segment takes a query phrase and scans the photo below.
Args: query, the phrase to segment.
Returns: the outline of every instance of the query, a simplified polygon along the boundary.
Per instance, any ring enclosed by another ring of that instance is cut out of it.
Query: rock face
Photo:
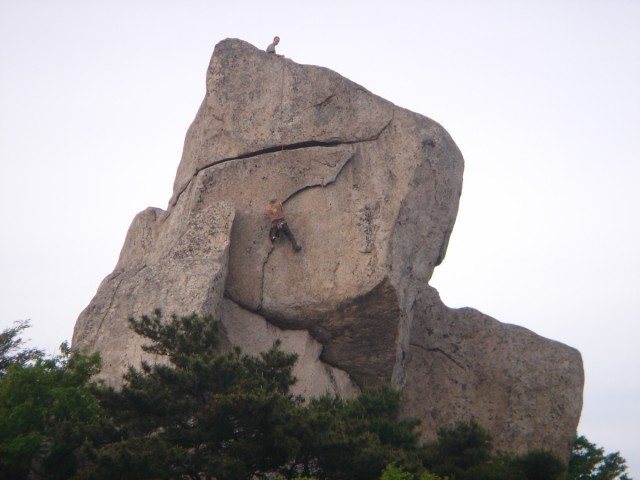
[[[581,411],[583,378],[581,357],[578,351],[560,343],[543,338],[522,327],[502,323],[475,310],[467,308],[453,310],[443,305],[435,289],[428,287],[422,291],[416,300],[405,369],[406,374],[403,411],[407,415],[422,419],[425,438],[434,438],[435,429],[441,425],[448,425],[462,418],[474,418],[493,434],[495,447],[502,450],[523,453],[535,447],[546,448],[565,455],[571,449],[572,439],[562,432],[575,432],[577,419]]]
[[[505,325],[472,310],[449,310],[428,283],[434,268],[443,260],[456,215],[462,182],[463,158],[447,132],[434,121],[396,106],[327,69],[296,64],[290,60],[262,52],[240,40],[225,40],[217,45],[208,68],[206,96],[188,132],[168,210],[149,209],[135,217],[115,271],[103,281],[94,299],[77,321],[73,347],[100,351],[107,360],[103,377],[116,386],[126,366],[141,361],[140,340],[128,330],[126,319],[161,307],[165,312],[215,314],[225,325],[227,341],[255,354],[270,347],[276,337],[282,339],[284,348],[299,353],[297,392],[310,396],[328,392],[351,395],[364,386],[391,382],[405,389],[403,413],[423,419],[424,438],[433,437],[436,427],[475,416],[490,431],[501,449],[520,451],[547,446],[565,456],[580,415],[583,378],[579,352],[515,326]],[[272,196],[283,200],[289,225],[304,248],[297,254],[285,241],[270,242],[264,208]]]
[[[101,352],[103,367],[100,376],[112,385],[117,385],[128,365],[138,365],[142,359],[152,361],[156,359],[142,351],[143,339],[132,333],[128,326],[128,317],[150,314],[160,306],[165,313],[207,312],[220,317],[226,276],[230,234],[235,212],[229,203],[212,203],[202,210],[190,209],[185,217],[169,216],[160,209],[150,208],[138,214],[133,221],[114,272],[104,279],[89,306],[80,314],[74,330],[73,347]]]
[[[283,330],[269,323],[262,317],[254,313],[247,311],[230,300],[224,299],[221,319],[225,332],[225,347],[235,345],[242,345],[244,352],[255,356],[271,348],[276,340],[281,340],[281,349],[298,354],[298,358],[293,373],[298,380],[291,389],[292,393],[308,398],[321,395],[327,392],[333,392],[343,396],[351,396],[360,392],[358,387],[353,384],[348,374],[321,361],[322,345],[311,337],[307,330]]]

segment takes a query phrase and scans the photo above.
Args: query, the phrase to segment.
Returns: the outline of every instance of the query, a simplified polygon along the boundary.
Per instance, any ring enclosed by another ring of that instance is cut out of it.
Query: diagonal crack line
[[[317,183],[306,185],[300,188],[292,193],[284,199],[282,203],[284,204],[299,194],[309,189],[316,188],[324,188],[336,182],[338,178],[342,172],[355,156],[355,152],[345,161],[333,178],[329,181],[323,184]]]
[[[253,314],[258,315],[264,319],[269,324],[281,330],[302,331],[306,331],[311,335],[313,339],[320,343],[322,343],[313,336],[310,330],[307,326],[295,326],[286,321],[267,314],[259,308],[255,308],[247,304],[240,299],[236,298],[226,289],[223,293],[223,297],[235,304],[244,310]]]
[[[96,349],[96,345],[100,331],[105,320],[111,310],[120,286],[123,280],[121,277],[118,281],[115,287],[108,306],[97,327],[95,331],[95,335],[93,340],[92,349],[94,352]]]
[[[336,97],[336,95],[335,93],[330,95],[323,100],[315,104],[310,106],[309,108],[319,107],[323,107],[327,105],[332,99]]]
[[[420,348],[426,351],[427,352],[436,352],[441,354],[448,358],[450,360],[460,368],[464,370],[466,370],[466,369],[463,364],[456,360],[453,356],[441,349],[436,347],[429,348],[419,344],[411,343],[408,345],[415,347]]]
[[[327,374],[329,378],[331,384],[335,391],[338,392],[339,390],[338,384],[334,374],[330,365],[329,365],[325,362],[323,362],[325,371]]]
[[[395,115],[395,110],[393,110],[391,117],[388,122],[384,125],[380,131],[373,136],[365,139],[348,141],[307,141],[284,145],[277,145],[231,157],[225,158],[208,163],[199,168],[197,168],[189,180],[178,193],[170,206],[176,205],[180,197],[187,189],[195,177],[202,171],[213,166],[232,161],[245,159],[269,153],[273,153],[286,150],[292,150],[315,147],[333,147],[341,145],[348,145],[376,141],[391,124]]]
[[[223,297],[232,302],[245,311],[261,316],[267,324],[277,328],[282,331],[298,331],[307,332],[312,339],[320,344],[322,348],[318,358],[322,363],[327,373],[334,388],[338,391],[338,385],[333,369],[346,373],[350,381],[359,388],[362,389],[364,385],[359,385],[351,375],[345,368],[330,361],[323,357],[325,345],[316,337],[308,326],[295,327],[290,325],[284,325],[273,317],[265,315],[260,309],[255,310],[237,299],[233,298],[229,292],[225,290]]]
[[[117,294],[121,285],[125,278],[120,278],[117,283],[115,287],[108,306],[97,327],[95,331],[96,332],[92,346],[92,348],[95,352],[98,335],[104,323],[112,308]],[[148,266],[145,264],[135,272],[130,278],[134,277]],[[119,277],[125,273],[124,269],[123,271],[112,277],[112,280]]]

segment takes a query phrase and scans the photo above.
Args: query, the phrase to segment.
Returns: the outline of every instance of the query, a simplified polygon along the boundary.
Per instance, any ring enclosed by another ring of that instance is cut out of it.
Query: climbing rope
[[[281,84],[281,91],[280,114],[280,123],[281,145],[281,151],[285,150],[284,149],[283,116],[283,112],[284,90],[284,80],[285,64],[285,60],[284,56],[281,57],[282,61]]]
[[[284,129],[283,114],[284,92],[285,66],[285,58],[283,55],[281,58],[282,63],[281,78],[281,89],[280,112],[280,123],[281,145],[281,151],[284,151]],[[327,195],[325,191],[325,187],[326,185],[324,177],[321,180],[321,187],[322,195],[325,207],[325,210],[329,211],[330,207],[327,201]]]

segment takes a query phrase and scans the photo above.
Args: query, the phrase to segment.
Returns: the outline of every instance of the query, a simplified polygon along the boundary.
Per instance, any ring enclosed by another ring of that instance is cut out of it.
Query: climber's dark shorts
[[[282,219],[272,221],[271,227],[269,236],[272,242],[276,240],[276,239],[280,237],[280,232],[283,232],[287,237],[293,241],[293,235],[290,230],[286,222]]]
[[[272,221],[272,225],[270,231],[270,239],[272,243],[280,236],[280,232],[284,233],[286,237],[288,237],[291,242],[294,251],[299,252],[302,248],[296,241],[294,236],[284,219],[280,219]]]

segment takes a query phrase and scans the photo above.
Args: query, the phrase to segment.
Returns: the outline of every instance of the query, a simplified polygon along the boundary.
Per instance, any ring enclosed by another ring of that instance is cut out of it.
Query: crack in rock
[[[250,315],[257,316],[263,321],[268,330],[272,329],[272,334],[281,339],[285,350],[297,353],[299,357],[295,367],[303,368],[315,365],[326,375],[326,382],[337,395],[349,395],[356,392],[360,388],[346,370],[327,362],[323,358],[324,345],[315,338],[308,328],[286,328],[279,325],[270,318],[265,316],[261,313],[249,308],[234,300],[225,291],[225,297],[229,303]],[[242,341],[249,342],[245,345],[250,349],[259,344],[262,327],[252,321],[251,326],[251,333],[245,334],[242,329],[248,327],[246,320],[236,323],[239,319],[232,309],[222,314],[222,325],[225,330],[232,325],[241,325],[240,330],[236,329],[228,338],[230,343],[242,346]],[[308,355],[309,340],[311,341],[312,355]],[[250,335],[259,335],[251,340]],[[350,386],[345,384],[346,379]],[[304,346],[300,340],[304,340]],[[313,374],[310,378],[316,378]],[[232,341],[235,336],[236,342]],[[320,384],[324,383],[321,378]],[[230,334],[228,329],[226,335]],[[313,381],[310,385],[316,384]]]
[[[461,363],[455,359],[452,355],[437,347],[426,347],[422,345],[414,343],[411,343],[408,345],[419,348],[425,351],[430,353],[434,352],[442,354],[446,357],[461,369],[466,370],[466,367]]]
[[[334,93],[330,95],[323,100],[315,104],[308,108],[314,108],[314,107],[318,108],[320,107],[324,107],[330,103],[330,101],[337,95]]]
[[[189,180],[180,190],[175,196],[175,200],[171,201],[170,208],[176,205],[180,197],[187,189],[191,184],[194,178],[198,176],[205,169],[224,163],[237,160],[241,160],[279,151],[292,150],[315,147],[333,147],[341,145],[350,145],[368,142],[376,141],[390,125],[394,118],[395,110],[392,110],[392,114],[389,120],[378,133],[371,137],[359,140],[345,141],[307,141],[284,145],[277,145],[227,158],[220,159],[204,165],[204,166],[197,168]]]
[[[327,359],[324,355],[325,344],[313,334],[313,332],[310,328],[301,326],[297,328],[289,323],[272,315],[266,315],[264,311],[259,307],[255,309],[240,300],[233,297],[226,289],[223,296],[227,299],[246,311],[253,314],[258,315],[262,318],[269,324],[283,331],[303,331],[308,333],[311,339],[317,342],[323,347],[318,359],[329,368],[332,368],[346,373],[352,382],[360,388],[362,388],[351,375],[351,373],[343,367]],[[337,336],[345,332],[340,331],[336,333]]]
[[[93,343],[92,348],[95,352],[99,333],[106,318],[110,312],[121,284],[125,280],[124,275],[126,273],[124,270],[113,277],[112,280],[116,278],[121,277],[118,282],[114,289],[110,302],[105,312],[98,325],[94,339]],[[148,266],[146,264],[133,273],[130,278],[133,278]]]

